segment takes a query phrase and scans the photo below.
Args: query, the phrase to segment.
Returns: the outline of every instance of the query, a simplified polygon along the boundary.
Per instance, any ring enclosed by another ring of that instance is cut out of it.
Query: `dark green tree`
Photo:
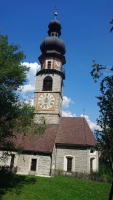
[[[113,18],[110,22],[110,24],[113,24]],[[113,25],[110,30],[111,33],[113,30]]]
[[[110,164],[111,169],[113,175],[113,67],[108,68],[107,66],[103,66],[98,63],[97,64],[94,60],[92,66],[93,68],[91,72],[91,75],[96,83],[99,78],[100,78],[100,96],[97,97],[98,101],[98,105],[100,109],[99,112],[100,112],[99,119],[97,119],[97,124],[101,127],[101,131],[96,130],[96,135],[100,145],[100,148],[103,153],[104,157]],[[111,194],[109,198],[109,200],[113,199],[112,198],[113,184],[112,185]]]
[[[26,79],[26,74],[28,73],[29,69],[28,67],[24,66],[21,65],[21,63],[25,57],[24,53],[21,51],[19,51],[19,47],[18,45],[10,44],[8,42],[8,37],[6,36],[0,35],[0,147],[5,148],[9,150],[13,148],[14,150],[14,145],[11,141],[11,138],[15,137],[15,133],[21,133],[25,134],[30,133],[35,133],[35,132],[39,134],[43,132],[45,126],[40,128],[39,125],[35,124],[34,121],[34,108],[29,104],[31,103],[26,103],[20,100],[17,92],[21,86],[25,83]]]

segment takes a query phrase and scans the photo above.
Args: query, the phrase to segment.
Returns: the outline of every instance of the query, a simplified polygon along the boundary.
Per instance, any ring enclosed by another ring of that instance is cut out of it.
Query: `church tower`
[[[40,62],[41,66],[41,70],[37,72],[36,77],[35,98],[35,102],[36,116],[35,120],[39,123],[40,118],[44,117],[46,121],[46,124],[59,124],[59,118],[61,117],[62,113],[62,99],[63,101],[62,93],[63,81],[65,78],[65,73],[63,70],[63,66],[66,62],[65,57],[64,55],[66,51],[65,44],[63,40],[59,38],[61,34],[61,23],[56,19],[57,15],[56,11],[55,13],[55,19],[51,21],[50,22],[48,26],[49,30],[48,31],[48,35],[41,44],[40,47],[42,53],[38,58]]]

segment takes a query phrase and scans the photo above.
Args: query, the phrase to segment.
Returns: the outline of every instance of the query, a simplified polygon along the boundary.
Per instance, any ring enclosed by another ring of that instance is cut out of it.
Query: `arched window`
[[[93,156],[91,159],[90,157],[90,172],[91,172],[96,170],[96,160]]]
[[[43,91],[52,91],[52,78],[49,76],[48,76],[44,78],[43,83]]]

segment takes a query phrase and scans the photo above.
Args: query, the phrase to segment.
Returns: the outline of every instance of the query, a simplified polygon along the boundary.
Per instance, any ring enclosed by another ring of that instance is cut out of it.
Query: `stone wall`
[[[90,155],[90,149],[88,148],[75,148],[69,147],[71,148],[67,147],[57,147],[56,152],[56,169],[60,169],[64,171],[67,171],[67,162],[66,158],[68,157],[72,157],[72,171],[81,172],[86,172],[90,173],[90,159],[92,156],[95,160],[94,167],[94,171],[98,170],[98,153],[99,152],[95,151],[95,155]]]
[[[38,171],[37,175],[43,175],[50,176],[50,171],[51,161],[51,157],[49,156],[39,156],[38,165]]]
[[[42,92],[43,90],[43,81],[46,76],[50,76],[53,80],[53,83],[52,92],[61,92],[61,87],[62,77],[60,75],[53,73],[55,74],[50,74],[52,73],[48,74],[50,73],[45,74],[47,73],[36,76],[36,81],[35,90],[36,94],[38,92]]]
[[[46,114],[36,113],[34,121],[36,122],[34,123],[39,123],[40,125],[41,121],[40,119],[44,117],[44,118],[46,122],[46,124],[59,124],[59,122],[60,116],[58,114],[54,114],[54,116],[51,114]]]
[[[26,174],[41,175],[49,176],[50,174],[51,156],[37,155],[22,154],[18,156],[17,169],[17,173],[20,174]],[[37,160],[36,171],[31,171],[31,161],[32,159],[36,159]]]
[[[38,75],[36,78],[35,96],[34,101],[34,105],[36,109],[35,121],[36,123],[40,123],[40,119],[43,115],[45,117],[47,125],[48,124],[58,124],[59,122],[59,118],[62,114],[62,86],[61,88],[62,77],[60,75],[56,74],[41,74],[43,75]],[[37,106],[38,96],[41,92],[42,93],[45,92],[53,93],[55,98],[55,105],[54,109],[50,110],[52,109],[45,110],[41,109],[42,110],[37,110]],[[52,91],[43,91],[43,80],[47,75],[52,77],[53,81],[53,84]]]

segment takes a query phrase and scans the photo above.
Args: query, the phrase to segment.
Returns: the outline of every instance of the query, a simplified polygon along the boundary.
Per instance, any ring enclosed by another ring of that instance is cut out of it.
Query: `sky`
[[[9,44],[13,43],[20,46],[20,50],[23,51],[26,57],[22,64],[29,66],[30,70],[27,76],[27,81],[24,86],[21,94],[21,98],[33,100],[34,96],[35,82],[35,77],[36,71],[40,69],[40,64],[37,58],[41,55],[40,46],[41,42],[47,37],[48,25],[50,21],[54,19],[55,6],[57,6],[58,17],[56,18],[61,22],[62,28],[60,38],[64,40],[66,47],[66,63],[64,67],[66,74],[66,78],[64,82],[63,95],[63,116],[75,116],[79,117],[84,115],[89,124],[90,128],[93,130],[97,127],[96,120],[99,116],[99,108],[97,105],[98,101],[96,97],[100,94],[99,89],[99,82],[95,84],[90,74],[92,67],[92,60],[94,60],[102,65],[113,66],[113,33],[110,33],[111,26],[109,22],[113,19],[113,0],[18,0],[0,0],[0,33],[3,35],[8,35]]]

